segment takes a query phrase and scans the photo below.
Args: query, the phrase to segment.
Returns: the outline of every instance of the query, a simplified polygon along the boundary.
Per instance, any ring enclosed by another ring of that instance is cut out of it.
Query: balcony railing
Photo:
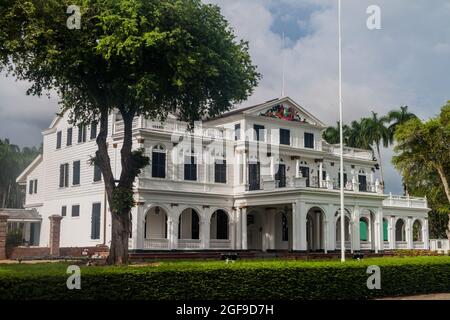
[[[374,156],[372,151],[370,150],[358,149],[356,148],[344,147],[343,152],[344,157],[363,160],[368,160],[372,161],[374,160]],[[340,146],[338,145],[331,145],[324,151],[327,151],[337,156],[341,155],[340,154]]]
[[[200,249],[201,247],[201,240],[195,239],[179,239],[178,242],[178,249]]]
[[[387,198],[383,201],[383,205],[388,206],[400,207],[417,208],[428,208],[427,198],[421,198],[405,196],[397,196],[390,194],[388,198]]]
[[[211,239],[210,242],[209,247],[210,245],[210,249],[231,249],[231,241],[227,239]]]
[[[144,239],[144,249],[168,249],[169,247],[169,243],[168,239]]]

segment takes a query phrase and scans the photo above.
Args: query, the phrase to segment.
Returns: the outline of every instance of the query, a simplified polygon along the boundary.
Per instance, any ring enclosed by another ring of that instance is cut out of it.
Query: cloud
[[[447,24],[450,19],[450,6],[447,0],[434,0],[432,4],[424,0],[369,0],[344,0],[343,5],[343,61],[344,117],[347,122],[368,115],[371,110],[382,114],[401,105],[406,105],[423,119],[438,114],[440,108],[450,97],[449,89],[450,79],[450,29]],[[204,0],[219,5],[239,38],[249,40],[252,58],[264,77],[254,93],[244,105],[258,103],[281,96],[283,58],[286,66],[286,93],[326,123],[334,124],[338,118],[337,17],[337,0]],[[40,131],[47,127],[58,108],[55,99],[28,97],[24,95],[28,84],[0,77],[0,137],[9,137],[12,141],[21,145],[33,145],[41,142]],[[395,192],[402,192],[400,178],[390,163],[391,150],[384,150],[383,155],[388,188]],[[366,28],[367,7],[373,3],[381,7],[382,29],[371,31]],[[284,31],[286,39],[284,48],[282,38]]]

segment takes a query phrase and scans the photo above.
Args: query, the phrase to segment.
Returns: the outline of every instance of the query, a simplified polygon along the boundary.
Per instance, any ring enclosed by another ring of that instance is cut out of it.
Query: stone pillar
[[[61,221],[63,217],[59,215],[51,215],[50,217],[49,215],[50,223],[50,230],[49,234],[50,234],[49,240],[50,254],[52,256],[60,256],[60,227]]]
[[[6,254],[6,246],[7,228],[7,221],[8,215],[2,214],[0,214],[0,260],[4,260],[7,259]]]
[[[299,251],[300,249],[300,238],[299,234],[300,230],[299,223],[300,225],[300,212],[299,201],[295,201],[292,205],[292,250],[295,251]]]
[[[355,206],[353,212],[353,224],[352,237],[351,241],[353,245],[353,250],[357,251],[361,250],[360,226],[360,210],[359,206]],[[371,227],[370,222],[370,218],[369,221],[369,225],[366,227],[370,230]]]
[[[428,222],[428,218],[424,218],[422,222],[422,239],[424,243],[424,248],[425,250],[429,250],[429,239]]]
[[[392,250],[394,250],[396,246],[395,231],[395,218],[394,216],[390,216],[389,219],[389,224],[388,228],[389,232],[389,248]]]
[[[247,209],[248,208],[244,207],[240,209],[241,211],[242,235],[242,244],[241,246],[242,250],[247,250]]]
[[[376,219],[375,223],[375,232],[377,240],[378,247],[378,251],[383,251],[384,249],[384,235],[383,216],[383,210],[380,206],[380,208],[378,208],[377,213],[375,219]]]
[[[412,230],[413,232],[412,223],[412,217],[408,217],[408,218],[406,222],[406,229],[405,231],[406,235],[407,249],[413,249],[413,243]]]
[[[200,227],[201,239],[202,245],[201,245],[203,249],[209,249],[210,245],[210,216],[208,215],[203,215],[203,219],[205,219],[200,222]]]
[[[326,241],[328,251],[335,251],[336,249],[336,223],[335,216],[336,210],[333,204],[329,204],[326,212],[327,216],[326,220],[327,222],[326,224],[327,228],[325,229],[325,233],[327,236],[327,243]]]
[[[298,157],[295,162],[296,166],[295,173],[295,177],[298,178],[300,177],[300,160]]]
[[[235,240],[235,248],[236,250],[240,250],[242,247],[242,229],[241,214],[241,210],[240,208],[236,208],[234,209],[236,237]]]
[[[319,163],[319,188],[322,188],[323,186],[323,163],[321,160]]]
[[[169,220],[169,227],[168,225],[169,231],[168,235],[169,241],[169,248],[172,250],[176,250],[178,247],[178,233],[179,219],[174,219],[172,216]]]
[[[247,155],[244,150],[244,152],[242,154],[242,162],[243,166],[242,167],[243,180],[243,184],[246,188],[248,184],[248,166]]]

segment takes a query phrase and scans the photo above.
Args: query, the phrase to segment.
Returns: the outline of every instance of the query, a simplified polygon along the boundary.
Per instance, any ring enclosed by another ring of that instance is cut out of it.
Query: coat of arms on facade
[[[264,112],[259,115],[263,116],[281,119],[283,120],[290,121],[307,122],[306,119],[300,116],[293,107],[286,106],[281,104],[277,105],[276,105],[265,112]]]

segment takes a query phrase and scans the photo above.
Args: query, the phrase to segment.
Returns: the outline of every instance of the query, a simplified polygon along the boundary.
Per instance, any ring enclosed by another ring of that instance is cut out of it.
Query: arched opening
[[[187,208],[181,213],[179,218],[178,235],[178,239],[192,240],[196,240],[200,239],[200,218],[195,209]]]
[[[144,239],[167,239],[167,214],[164,209],[158,206],[149,209],[145,217],[144,230]]]
[[[346,208],[346,211],[344,223],[344,229],[345,233],[344,237],[345,245],[346,249],[351,249],[351,234],[350,227],[351,229],[350,217],[348,212]],[[340,249],[341,247],[341,214],[339,210],[335,215],[336,219],[336,226],[335,230],[336,238],[336,248]]]
[[[210,228],[210,239],[219,240],[228,240],[229,238],[229,220],[228,215],[225,211],[221,210],[218,210],[213,213],[211,217]]]
[[[369,241],[369,222],[367,218],[363,217],[361,217],[360,220],[360,241]]]
[[[388,233],[389,228],[389,224],[387,219],[383,218],[383,241],[387,242],[388,240],[389,242],[389,231]]]
[[[398,219],[396,223],[395,228],[396,241],[402,242],[406,241],[406,236],[405,223],[403,219]]]
[[[308,211],[307,216],[306,226],[307,236],[307,249],[311,251],[315,251],[324,250],[325,246],[324,235],[324,227],[325,217],[324,213],[321,209],[317,207],[313,207]]]
[[[422,225],[420,221],[416,219],[413,225],[413,241],[416,242],[421,242],[423,241],[422,232]]]

